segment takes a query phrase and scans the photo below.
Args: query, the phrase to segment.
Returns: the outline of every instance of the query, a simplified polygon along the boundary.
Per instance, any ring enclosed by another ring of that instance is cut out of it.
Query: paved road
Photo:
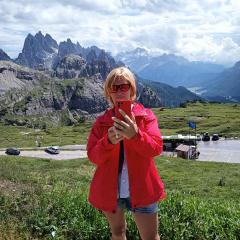
[[[198,148],[200,152],[200,155],[198,160],[203,161],[214,161],[219,162],[236,163],[240,163],[240,140],[221,140],[214,142],[215,141],[203,142],[199,142],[198,144]]]
[[[220,140],[215,142],[211,141],[207,142],[202,142],[202,141],[198,143],[198,147],[200,154],[198,161],[212,161],[219,162],[236,163],[240,163],[240,140]],[[69,145],[60,147],[60,154],[54,155],[49,154],[44,151],[44,147],[41,148],[41,150],[34,150],[34,148],[25,149],[21,149],[20,148],[21,152],[20,156],[32,157],[41,158],[45,158],[59,160],[68,159],[87,158],[86,145]],[[5,150],[0,148],[0,155],[5,155]],[[166,155],[168,153],[164,152],[166,153],[162,155]],[[172,153],[170,153],[172,157]]]
[[[58,160],[64,160],[80,158],[85,158],[87,157],[87,153],[86,150],[72,150],[74,151],[68,150],[60,150],[60,153],[55,155],[49,154],[47,153],[43,150],[29,150],[25,151],[21,151],[20,156],[32,157],[39,158],[44,158]],[[6,155],[5,152],[6,151],[0,151],[0,155]]]

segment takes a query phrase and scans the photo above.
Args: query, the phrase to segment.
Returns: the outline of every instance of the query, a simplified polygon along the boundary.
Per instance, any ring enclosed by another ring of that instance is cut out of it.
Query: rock
[[[7,61],[11,61],[11,59],[1,48],[0,51],[0,62],[2,60]]]
[[[56,41],[48,34],[47,33],[44,37],[40,31],[34,36],[30,34],[26,37],[22,51],[19,55],[15,62],[21,65],[23,65],[32,68],[40,69],[51,68],[55,58],[57,57],[58,45]]]

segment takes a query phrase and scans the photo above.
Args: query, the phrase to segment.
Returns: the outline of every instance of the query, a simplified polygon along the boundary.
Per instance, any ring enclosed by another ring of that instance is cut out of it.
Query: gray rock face
[[[41,81],[41,79],[46,78],[46,75],[37,71],[21,66],[18,65],[12,62],[6,61],[0,61],[0,97],[4,97],[2,96],[8,91],[14,89],[23,89],[25,88],[30,89]]]
[[[162,106],[162,104],[161,99],[157,96],[156,92],[149,87],[144,85],[143,84],[138,82],[137,87],[138,91],[137,96],[137,100],[141,103],[146,107],[150,108],[153,107],[158,107]]]
[[[64,57],[59,63],[56,68],[54,75],[55,76],[62,79],[69,79],[76,78],[85,77],[89,76],[87,72],[86,67],[87,63],[86,60],[81,57],[77,55],[72,55],[72,54]]]
[[[0,109],[1,111],[1,106],[8,107],[11,114],[20,115],[37,115],[39,114],[43,116],[49,113],[65,110],[76,111],[83,111],[88,114],[92,114],[100,112],[104,110],[108,104],[107,103],[103,96],[103,81],[100,73],[93,74],[87,78],[63,79],[51,79],[41,72],[18,65],[12,62],[4,61],[0,61],[0,102]],[[62,64],[67,66],[66,70],[69,71],[73,70],[81,72],[82,68],[85,72],[86,61],[79,56],[68,56]]]
[[[81,47],[79,43],[76,44],[72,43],[71,39],[67,39],[67,41],[60,42],[58,51],[58,55],[59,59],[61,59],[66,56],[71,54],[78,55],[82,55],[82,57],[84,57],[83,54],[81,54],[84,50],[85,49]]]
[[[83,58],[78,55],[74,55],[72,54],[64,57],[58,64],[52,76],[57,77],[63,79],[70,79],[83,77],[87,77],[89,78],[94,75],[99,74],[101,79],[105,79],[108,73],[115,67],[116,67],[116,63],[114,62],[108,61],[108,57],[102,58],[99,54],[99,58],[95,59],[94,61],[88,62]]]
[[[25,40],[24,45],[22,52],[19,55],[15,62],[21,65],[27,66],[33,68],[43,69],[52,67],[52,64],[57,55],[58,45],[56,41],[48,34],[47,33],[44,37],[41,32],[38,32],[34,37],[30,33]]]
[[[1,48],[0,51],[0,62],[2,60],[7,61],[11,61],[11,59]]]
[[[80,109],[89,113],[96,113],[104,111],[108,106],[108,104],[103,95],[103,82],[100,75],[98,74],[97,74],[86,80],[83,87],[80,91],[75,91],[71,98],[71,99],[68,106],[70,110],[76,109]]]

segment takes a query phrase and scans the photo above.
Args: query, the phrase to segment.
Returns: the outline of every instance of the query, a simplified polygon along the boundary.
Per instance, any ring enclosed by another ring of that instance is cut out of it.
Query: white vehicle
[[[49,146],[51,147],[47,147],[45,150],[45,152],[49,153],[50,154],[59,154],[60,152],[59,147],[57,146]]]

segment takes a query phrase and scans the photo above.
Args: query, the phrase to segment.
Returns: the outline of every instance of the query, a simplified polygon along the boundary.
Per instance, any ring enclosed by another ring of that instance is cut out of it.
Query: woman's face
[[[117,100],[130,100],[131,98],[131,89],[130,84],[126,79],[122,78],[118,78],[113,82],[113,86],[111,90],[111,94],[110,95],[115,106]]]

